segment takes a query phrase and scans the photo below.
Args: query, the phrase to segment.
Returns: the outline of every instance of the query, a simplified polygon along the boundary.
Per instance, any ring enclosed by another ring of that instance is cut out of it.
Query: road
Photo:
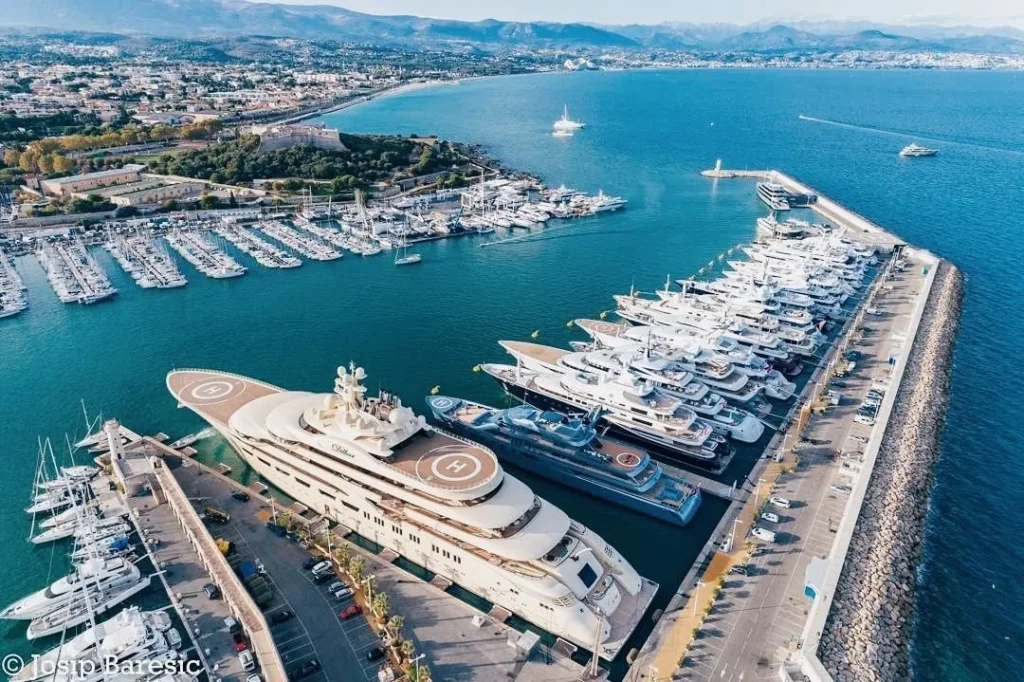
[[[862,447],[873,427],[852,421],[873,379],[886,377],[890,351],[899,345],[917,296],[925,281],[920,269],[912,267],[891,282],[892,290],[884,292],[875,302],[882,314],[865,318],[865,330],[857,344],[850,345],[862,354],[853,373],[833,384],[842,397],[840,404],[812,417],[803,434],[805,441],[798,449],[799,464],[794,472],[780,476],[773,494],[791,500],[791,508],[766,507],[781,517],[776,525],[760,519],[757,524],[778,533],[775,544],[757,551],[749,562],[749,575],[729,574],[721,594],[674,679],[693,680],[738,680],[777,679],[778,663],[798,641],[812,600],[804,594],[806,571],[813,557],[826,557],[831,549],[835,530],[846,508],[846,488],[858,474]]]

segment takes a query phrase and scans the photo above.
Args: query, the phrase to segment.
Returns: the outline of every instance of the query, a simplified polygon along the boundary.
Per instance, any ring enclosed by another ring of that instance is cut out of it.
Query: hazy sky
[[[914,23],[972,23],[978,25],[1024,25],[1024,0],[859,0],[855,3],[828,0],[687,0],[518,0],[257,0],[293,4],[332,4],[371,14],[409,14],[423,16],[472,20],[491,18],[510,20],[537,20],[618,24],[673,21],[703,23],[707,22],[748,23],[769,18],[842,19],[865,19],[873,21],[898,23],[910,20]]]

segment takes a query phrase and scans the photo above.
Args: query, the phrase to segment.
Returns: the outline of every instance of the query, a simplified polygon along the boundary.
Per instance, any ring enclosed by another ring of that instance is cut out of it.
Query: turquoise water
[[[919,679],[980,680],[1008,678],[1024,667],[1024,590],[1015,584],[1024,556],[1017,538],[1024,438],[1008,389],[1024,329],[1016,304],[1024,293],[1019,273],[1024,249],[1018,212],[1024,204],[1024,76],[1015,73],[682,71],[565,74],[474,81],[383,99],[327,117],[330,123],[352,132],[431,133],[483,145],[509,166],[532,170],[548,181],[624,195],[631,201],[628,211],[579,222],[531,243],[480,249],[476,237],[424,244],[422,266],[396,269],[384,257],[312,264],[287,272],[263,270],[240,255],[251,271],[239,280],[209,281],[183,263],[190,286],[173,292],[139,291],[105,255],[99,256],[123,293],[114,303],[84,308],[59,305],[34,261],[22,260],[32,306],[23,316],[0,323],[0,412],[4,428],[1,524],[8,529],[7,561],[0,563],[0,602],[16,597],[44,582],[51,554],[22,542],[29,529],[23,512],[39,434],[58,438],[81,422],[78,399],[143,431],[163,430],[175,438],[201,426],[194,416],[176,409],[162,382],[169,367],[209,366],[251,375],[288,387],[328,390],[335,366],[353,359],[366,367],[371,387],[380,382],[421,410],[421,397],[437,384],[443,392],[500,404],[501,395],[485,376],[470,371],[479,362],[505,360],[495,341],[540,332],[538,341],[557,345],[572,337],[565,322],[610,308],[611,294],[693,273],[719,252],[753,235],[753,218],[761,213],[751,185],[740,181],[709,182],[696,174],[722,156],[727,166],[782,168],[909,239],[955,261],[968,275],[967,297],[921,580],[921,618],[915,661]],[[670,529],[527,476],[532,485],[609,539],[646,575],[670,585],[722,513],[712,504],[688,530]],[[589,127],[571,139],[554,139],[548,133],[564,102]],[[902,160],[895,153],[911,140],[939,147],[942,153],[931,160]],[[0,649],[24,649],[21,630],[0,622]],[[222,443],[204,443],[203,457],[232,459]],[[846,125],[799,120],[800,113]]]

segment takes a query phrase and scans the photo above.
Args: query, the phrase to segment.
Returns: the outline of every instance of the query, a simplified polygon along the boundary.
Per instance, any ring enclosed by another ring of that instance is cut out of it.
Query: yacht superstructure
[[[367,398],[363,369],[339,367],[333,393],[320,394],[285,390],[259,381],[217,371],[176,369],[167,376],[168,388],[182,406],[191,409],[220,431],[244,460],[283,492],[368,538],[573,643],[593,651],[596,639],[600,656],[610,660],[617,654],[652,600],[656,585],[641,577],[619,553],[596,534],[532,492],[523,482],[505,472],[490,449],[432,427],[388,391]]]
[[[566,104],[563,108],[563,114],[553,125],[553,129],[557,132],[562,131],[570,133],[578,129],[585,127],[585,124],[581,122],[573,120],[569,117]]]

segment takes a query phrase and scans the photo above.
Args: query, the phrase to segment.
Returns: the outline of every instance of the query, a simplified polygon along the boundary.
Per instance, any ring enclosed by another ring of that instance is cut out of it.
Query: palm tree
[[[404,617],[397,615],[392,615],[388,622],[388,626],[392,631],[395,636],[400,632],[402,627],[404,623]]]
[[[348,572],[355,583],[360,583],[365,562],[361,556],[355,556],[350,559],[348,566]]]
[[[349,560],[351,557],[351,549],[348,544],[343,543],[334,549],[335,558],[341,566],[345,566],[349,564]]]
[[[402,654],[407,660],[411,659],[415,650],[415,644],[412,640],[404,639],[400,641],[399,649]]]
[[[389,597],[383,592],[377,591],[372,600],[372,606],[373,610],[380,619],[386,619],[389,606]]]

